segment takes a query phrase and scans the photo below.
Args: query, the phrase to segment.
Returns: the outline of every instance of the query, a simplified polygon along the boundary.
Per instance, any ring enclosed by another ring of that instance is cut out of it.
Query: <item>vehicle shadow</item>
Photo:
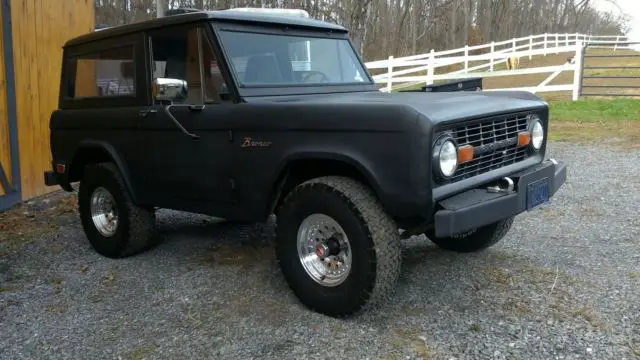
[[[508,287],[513,278],[505,268],[517,267],[530,261],[512,253],[499,244],[482,252],[470,254],[460,254],[449,251],[442,250],[422,235],[402,241],[403,250],[402,269],[390,313],[405,312],[411,309],[425,311],[427,306],[433,306],[445,308],[449,306],[451,297],[463,299],[455,303],[463,310],[468,306],[472,307],[479,294],[497,283]],[[265,224],[237,224],[204,217],[194,218],[191,214],[182,219],[180,215],[160,220],[158,226],[159,233],[164,239],[157,249],[162,252],[170,252],[174,261],[202,266],[212,269],[222,265],[227,269],[257,270],[251,274],[259,278],[239,280],[247,284],[236,284],[240,287],[251,286],[260,288],[254,290],[256,294],[273,294],[277,297],[288,291],[278,268],[271,239],[266,235]],[[287,301],[294,305],[298,302],[291,296],[287,296]],[[380,319],[387,318],[387,315],[376,315]]]

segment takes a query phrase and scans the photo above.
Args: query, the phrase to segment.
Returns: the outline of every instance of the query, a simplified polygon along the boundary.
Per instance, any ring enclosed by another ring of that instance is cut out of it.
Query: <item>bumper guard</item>
[[[505,218],[517,215],[523,212],[531,210],[541,204],[547,202],[546,195],[549,202],[552,197],[565,182],[567,169],[563,162],[549,159],[533,167],[509,176],[513,183],[512,189],[501,192],[490,191],[486,188],[478,188],[469,190],[438,202],[440,210],[435,213],[435,237],[447,237],[496,222]],[[530,198],[541,196],[532,192],[530,188],[535,185],[547,183],[547,187],[543,188],[542,201]]]

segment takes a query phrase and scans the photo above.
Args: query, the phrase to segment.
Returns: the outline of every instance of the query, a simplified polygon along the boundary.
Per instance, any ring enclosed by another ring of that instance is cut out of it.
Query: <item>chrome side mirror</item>
[[[177,101],[185,100],[188,96],[188,90],[187,83],[185,80],[169,78],[156,78],[153,82],[153,96],[156,101],[172,102]]]

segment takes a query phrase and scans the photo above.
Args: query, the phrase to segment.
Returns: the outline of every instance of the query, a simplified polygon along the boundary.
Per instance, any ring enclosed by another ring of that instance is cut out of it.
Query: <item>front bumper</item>
[[[469,190],[438,202],[438,210],[434,216],[435,237],[447,237],[479,227],[487,225],[532,209],[532,205],[529,201],[530,195],[527,190],[532,183],[548,182],[548,194],[549,200],[566,181],[566,165],[562,162],[547,160],[537,165],[520,172],[509,175],[514,184],[512,191],[498,193],[490,192],[485,187]]]

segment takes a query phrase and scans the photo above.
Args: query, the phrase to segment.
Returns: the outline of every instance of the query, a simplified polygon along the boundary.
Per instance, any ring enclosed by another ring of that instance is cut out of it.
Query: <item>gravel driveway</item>
[[[394,302],[378,312],[347,320],[327,318],[304,309],[288,290],[276,265],[270,244],[251,239],[248,229],[217,223],[205,217],[160,210],[158,224],[165,239],[158,248],[141,255],[118,261],[100,257],[89,248],[69,199],[57,194],[46,199],[48,209],[39,201],[0,217],[0,359],[259,359],[302,359],[306,358],[359,359],[640,359],[640,151],[626,151],[620,163],[620,149],[552,143],[549,154],[569,163],[568,182],[548,207],[518,217],[511,233],[499,244],[482,253],[462,255],[440,251],[426,239],[412,238],[405,242],[405,264]]]

